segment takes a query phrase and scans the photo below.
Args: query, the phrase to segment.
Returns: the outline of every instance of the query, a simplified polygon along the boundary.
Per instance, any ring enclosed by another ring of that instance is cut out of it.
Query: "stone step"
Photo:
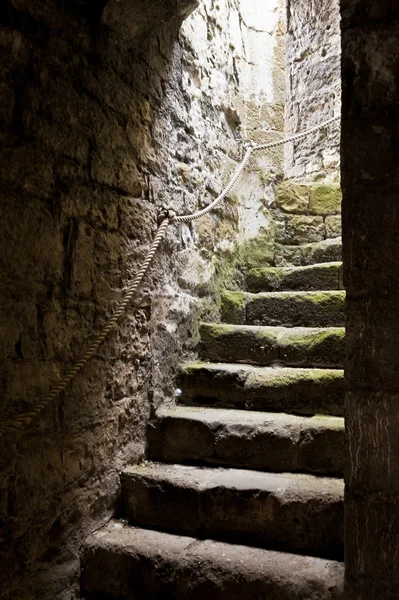
[[[207,540],[202,541],[189,537],[178,536],[160,532],[134,528],[112,521],[107,526],[93,534],[86,543],[82,564],[82,597],[109,600],[148,600],[152,599],[197,600],[296,600],[343,600],[344,564],[339,562]]]
[[[249,269],[246,275],[246,283],[247,291],[254,293],[260,292],[286,291],[329,290],[343,290],[342,275],[342,262],[331,262],[301,267],[261,267]]]
[[[275,266],[285,266],[290,265],[301,266],[312,265],[320,263],[328,263],[342,260],[342,241],[340,236],[335,238],[323,240],[319,242],[315,242],[306,244],[289,246],[289,245],[280,247],[278,255],[275,256]]]
[[[148,429],[148,455],[150,459],[173,463],[205,464],[277,472],[298,472],[338,476],[343,476],[344,456],[344,418],[328,416],[301,417],[279,413],[247,412],[238,410],[186,407],[173,407],[160,410]]]
[[[179,402],[184,405],[196,405],[274,412],[294,413],[306,415],[325,414],[343,417],[344,405],[344,374],[342,370],[332,369],[275,368],[223,363],[214,363],[197,362],[182,366],[177,384],[182,391]]]
[[[202,359],[217,362],[241,362],[266,366],[277,363],[289,366],[314,367],[334,367],[343,368],[345,359],[345,328],[289,328],[245,325],[236,325],[207,323],[200,326],[201,341],[200,350]]]
[[[261,325],[294,327],[298,326],[315,327],[344,326],[345,291],[274,292],[253,294],[245,292],[227,291],[222,291],[221,308],[222,321],[229,324]]]
[[[280,474],[236,469],[199,467],[151,463],[129,467],[121,474],[121,508],[123,516],[136,526],[200,538],[208,538],[263,547],[269,549],[299,553],[341,560],[343,556],[343,499],[344,485],[341,479],[317,477],[311,475],[286,473]]]

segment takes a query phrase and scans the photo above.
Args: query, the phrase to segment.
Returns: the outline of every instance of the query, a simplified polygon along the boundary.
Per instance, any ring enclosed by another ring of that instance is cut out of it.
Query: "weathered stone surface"
[[[327,291],[323,292],[276,292],[248,295],[246,302],[246,324],[257,325],[311,326],[322,327],[344,325],[344,315],[345,293],[341,291]]]
[[[260,267],[250,269],[246,274],[246,280],[247,290],[252,293],[274,291],[282,291],[299,290],[303,291],[310,290],[336,290],[341,289],[339,284],[340,268],[342,263],[336,262],[331,263],[324,263],[302,267],[276,267],[272,268]]]
[[[246,304],[248,300],[248,296],[245,292],[237,291],[231,291],[223,290],[221,298],[221,315],[224,322],[235,324],[241,324],[246,322]]]
[[[86,597],[101,595],[111,600],[146,600],[150,597],[166,597],[220,600],[239,598],[243,600],[310,600],[343,600],[343,564],[339,562],[276,552],[208,540],[200,541],[190,538],[124,526],[112,520],[106,528],[95,533],[86,543],[82,575],[82,588]]]
[[[261,326],[229,325],[223,324],[203,324],[200,329],[201,341],[201,356],[204,360],[228,362],[242,362],[263,365],[269,365],[273,363],[281,363],[288,366],[317,367],[338,367],[343,368],[345,357],[345,328],[285,328]]]
[[[399,366],[397,344],[399,331],[398,264],[398,229],[399,225],[397,163],[398,129],[393,124],[398,122],[398,4],[394,2],[365,2],[361,4],[352,0],[343,0],[342,5],[343,103],[342,152],[344,279],[348,291],[347,308],[347,369],[348,391],[346,399],[347,435],[347,487],[346,540],[347,547],[346,596],[349,600],[393,600],[398,597],[399,575],[396,559],[399,549],[399,479],[397,455],[398,425]]]
[[[127,468],[121,475],[123,513],[131,523],[151,529],[165,530],[173,533],[204,536],[239,543],[247,543],[267,548],[298,552],[328,558],[342,559],[343,553],[343,481],[339,479],[314,477],[310,475],[265,473],[236,469],[193,467],[152,463],[148,465]]]
[[[235,1],[218,4],[205,0],[177,35],[182,20],[195,5],[195,0],[79,2],[5,0],[0,10],[0,178],[1,208],[0,231],[0,412],[3,420],[41,400],[58,378],[78,358],[112,312],[143,261],[157,227],[157,208],[167,205],[184,214],[208,204],[221,189],[240,159],[239,139],[261,125],[283,128],[281,86],[272,76],[274,51],[284,43],[284,35],[270,45],[280,27],[282,12],[278,2],[269,2],[262,35],[243,23]],[[237,238],[239,210],[250,227],[264,200],[271,201],[259,172],[237,188],[237,195],[220,207],[203,228],[171,227],[141,291],[102,349],[63,396],[52,404],[18,440],[13,435],[1,451],[0,519],[1,561],[0,587],[3,600],[64,599],[75,596],[79,567],[78,550],[83,536],[106,521],[113,513],[118,491],[118,472],[127,462],[140,460],[144,452],[146,427],[151,408],[173,393],[175,369],[183,349],[191,352],[198,340],[199,295],[209,307],[214,300],[215,256],[228,256]],[[246,69],[251,72],[246,90],[255,82],[250,109],[241,93]],[[281,177],[281,153],[261,162]],[[251,189],[251,211],[240,207]],[[252,1],[244,4],[245,15],[254,13]],[[254,122],[253,105],[262,108]]]
[[[336,185],[321,184],[319,185],[315,184],[309,187],[309,209],[310,213],[318,215],[333,215],[341,212],[342,195],[340,187]]]
[[[334,417],[301,417],[279,413],[249,412],[234,410],[187,407],[180,407],[159,410],[148,430],[149,441],[148,454],[150,459],[174,463],[193,463],[235,467],[273,472],[297,472],[343,476],[344,452],[344,423],[342,418]]]
[[[333,238],[340,237],[342,232],[342,220],[341,215],[335,215],[327,216],[325,220],[326,234],[327,238]]]
[[[321,241],[325,239],[325,226],[323,218],[320,216],[296,215],[286,215],[277,219],[276,226],[276,239],[278,243],[285,245],[295,245],[304,244]]]
[[[286,49],[287,66],[286,81],[287,96],[286,111],[288,131],[296,132],[303,131],[340,113],[341,89],[340,56],[341,52],[340,37],[340,0],[297,0],[288,3]],[[339,121],[326,129],[318,131],[287,146],[285,156],[285,175],[289,178],[300,178],[301,182],[313,182],[321,179],[335,182],[339,181],[340,158],[340,132]]]
[[[221,312],[223,321],[229,324],[263,325],[296,327],[301,326],[310,326],[323,327],[344,325],[344,313],[345,291],[273,292],[254,294],[224,290],[221,296]]]
[[[340,237],[335,239],[327,239],[320,242],[299,246],[281,246],[276,249],[276,253],[274,258],[276,266],[280,267],[289,266],[301,266],[312,265],[321,263],[342,261],[342,245]]]
[[[242,362],[255,364],[266,365],[278,361],[279,357],[279,339],[285,330],[281,328],[256,327],[241,325],[211,324],[202,324],[200,330],[201,342],[200,351],[201,357],[205,360],[227,362]]]
[[[198,405],[255,410],[260,410],[302,414],[306,415],[327,414],[341,416],[343,412],[344,390],[344,382],[343,371],[330,369],[279,368],[257,367],[247,365],[206,363],[197,362],[182,367],[179,379],[179,385],[182,391],[181,403],[185,405]]]
[[[332,327],[328,328],[291,328],[285,331],[283,336],[279,339],[280,353],[280,361],[287,365],[294,366],[344,367],[346,350],[345,337],[345,329],[340,327]]]
[[[309,210],[309,186],[289,182],[285,182],[278,185],[275,190],[275,203],[276,207],[286,212],[300,214],[307,214]]]

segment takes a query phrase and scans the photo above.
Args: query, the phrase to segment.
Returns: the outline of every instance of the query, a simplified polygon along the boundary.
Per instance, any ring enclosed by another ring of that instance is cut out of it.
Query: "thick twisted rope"
[[[97,351],[126,309],[136,292],[141,282],[148,270],[154,256],[161,242],[164,237],[169,223],[169,219],[165,218],[158,229],[151,246],[142,266],[129,287],[123,299],[118,305],[116,309],[101,331],[84,354],[78,360],[70,370],[66,373],[55,387],[39,402],[30,410],[22,413],[9,422],[4,425],[0,426],[0,439],[9,433],[16,433],[23,427],[27,427],[32,421],[39,414],[62,392],[67,388],[69,384],[76,376]]]
[[[176,215],[173,210],[169,210],[169,217],[172,222],[190,222],[200,218],[211,211],[225,199],[240,178],[245,168],[249,162],[252,154],[257,151],[262,151],[280,146],[290,142],[294,142],[330,125],[336,121],[340,120],[340,116],[336,116],[308,130],[273,142],[257,145],[250,145],[246,152],[242,161],[234,173],[228,184],[221,194],[209,205],[200,211],[190,215]]]
[[[16,416],[11,420],[0,426],[0,440],[9,434],[16,434],[31,423],[33,419],[37,416],[57,397],[64,391],[85,365],[96,353],[127,308],[149,268],[170,223],[175,222],[190,222],[200,218],[210,212],[225,199],[240,178],[251,157],[254,152],[277,147],[298,140],[326,127],[341,118],[336,116],[323,123],[301,133],[269,143],[258,145],[250,145],[245,154],[243,159],[225,189],[212,203],[202,210],[190,215],[176,215],[172,209],[164,209],[161,214],[162,220],[154,238],[149,251],[139,271],[112,315],[106,323],[102,330],[97,336],[86,351],[73,366],[40,402],[36,403],[33,408]]]

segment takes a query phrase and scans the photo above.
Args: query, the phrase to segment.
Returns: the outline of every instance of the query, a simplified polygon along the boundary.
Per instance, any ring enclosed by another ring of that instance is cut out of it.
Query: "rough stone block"
[[[221,300],[221,308],[222,320],[229,323],[243,324],[246,320],[245,311],[245,307],[247,299],[247,295],[243,292],[223,290]]]
[[[300,214],[307,214],[309,209],[309,186],[297,184],[290,182],[285,182],[275,187],[275,203],[276,207],[286,212]]]
[[[214,406],[220,408],[229,408],[271,411],[308,415],[327,414],[342,416],[345,390],[343,371],[336,369],[274,368],[222,363],[205,363],[197,362],[182,367],[179,377],[179,385],[182,392],[181,403],[186,406]]]
[[[342,232],[342,220],[340,215],[332,215],[326,217],[325,221],[326,229],[326,234],[327,238],[335,238],[341,236]]]
[[[286,329],[278,327],[214,324],[203,324],[200,329],[201,341],[201,355],[204,360],[227,362],[239,362],[263,365],[269,365],[273,363],[282,364],[289,366],[315,367],[343,367],[345,358],[345,328],[323,328],[295,327]]]
[[[328,184],[317,184],[310,187],[309,209],[312,214],[321,215],[333,215],[341,212],[342,194],[340,187],[338,185]]]
[[[344,325],[345,317],[344,311],[345,305],[345,293],[341,291],[327,291],[323,292],[274,292],[248,295],[246,303],[246,324],[251,325],[296,326],[323,327]]]
[[[201,541],[186,536],[182,537],[165,533],[129,527],[112,520],[105,528],[93,534],[86,543],[82,563],[82,593],[87,597],[105,597],[111,600],[146,600],[166,595],[179,598],[190,598],[194,600],[231,600],[236,597],[242,600],[310,600],[343,600],[344,565],[340,562],[311,557],[271,551],[209,540]]]
[[[343,555],[343,481],[339,479],[323,478],[300,474],[276,474],[236,469],[215,469],[153,463],[147,466],[130,467],[123,472],[121,477],[123,513],[130,522],[141,527],[197,536],[201,533],[209,538],[241,543],[286,551],[291,551],[341,560]]]
[[[339,275],[341,263],[336,262],[334,263],[324,263],[302,267],[288,268],[275,267],[275,268],[260,267],[250,269],[246,275],[246,280],[247,290],[252,293],[273,291],[308,290],[339,290]]]
[[[276,241],[282,244],[288,245],[305,244],[322,241],[325,237],[325,226],[323,218],[320,216],[296,215],[287,215],[283,218],[276,219]]]
[[[329,239],[314,243],[307,244],[300,246],[276,246],[274,259],[276,266],[299,266],[312,265],[321,263],[342,261],[342,247],[341,238],[334,239]]]
[[[149,438],[148,455],[150,459],[171,463],[205,464],[219,466],[226,466],[275,472],[295,472],[337,475],[343,476],[344,448],[344,420],[338,417],[302,417],[277,413],[190,407],[179,406],[158,411],[156,417],[150,424],[148,431]]]

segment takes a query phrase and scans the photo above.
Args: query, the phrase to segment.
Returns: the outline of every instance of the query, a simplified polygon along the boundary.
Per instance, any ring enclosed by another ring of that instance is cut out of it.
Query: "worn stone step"
[[[236,469],[214,468],[148,463],[140,466],[129,467],[121,474],[122,513],[131,523],[141,527],[203,538],[209,538],[316,556],[341,560],[343,556],[343,483],[342,479],[318,477],[310,475],[286,473],[282,474]]]
[[[82,564],[81,591],[85,599],[120,600],[147,600],[151,599],[178,600],[235,600],[343,600],[344,565],[340,562],[321,559],[208,540],[201,541],[194,538],[131,527],[112,520],[109,525],[90,536],[85,546]]]
[[[344,404],[344,374],[342,370],[332,369],[275,368],[223,363],[214,363],[196,362],[182,366],[178,381],[179,388],[183,391],[179,401],[184,405],[197,405],[274,412],[281,412],[307,415],[324,414],[343,416]]]
[[[328,239],[317,242],[299,245],[288,246],[280,246],[278,251],[275,256],[275,266],[285,266],[289,265],[296,266],[301,266],[333,262],[342,260],[342,244],[341,237],[336,237],[332,239]]]
[[[317,327],[344,326],[345,317],[344,313],[345,301],[345,291],[272,292],[253,294],[245,292],[224,290],[222,294],[221,301],[221,309],[222,321],[229,324],[261,325],[294,327],[299,326]]]
[[[342,262],[331,262],[301,267],[259,267],[249,269],[246,274],[246,283],[247,291],[254,293],[260,292],[285,291],[330,290],[343,290],[342,275]]]
[[[298,472],[339,476],[343,476],[344,456],[344,418],[328,416],[302,417],[278,413],[250,412],[236,410],[188,407],[173,407],[160,410],[148,428],[148,455],[150,459],[173,463],[207,464],[261,470],[272,472]]]
[[[336,327],[324,328],[290,328],[259,326],[204,323],[200,328],[201,341],[200,348],[201,357],[205,360],[221,362],[239,362],[255,364],[264,366],[279,363],[289,366],[316,367],[336,367],[343,368],[345,357],[345,329]]]

